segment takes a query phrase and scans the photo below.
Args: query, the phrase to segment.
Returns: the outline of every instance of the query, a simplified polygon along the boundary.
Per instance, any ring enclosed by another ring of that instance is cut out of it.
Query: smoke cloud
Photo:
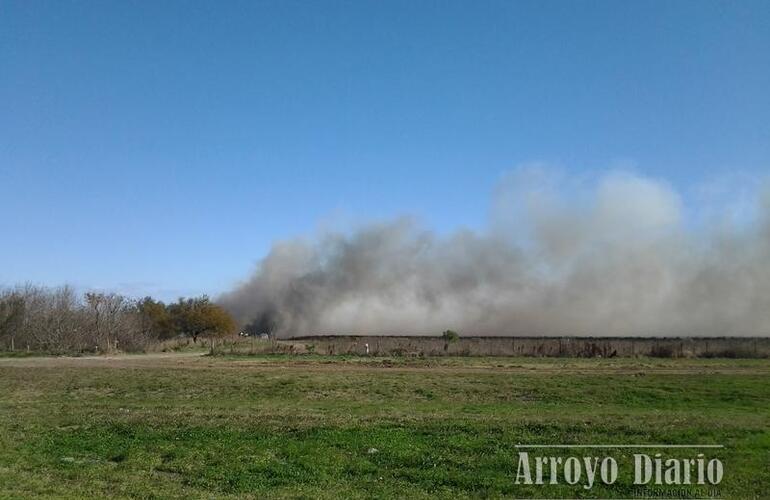
[[[766,191],[711,203],[706,200],[713,189],[684,209],[682,198],[663,182],[626,173],[608,173],[591,181],[567,178],[537,167],[513,172],[502,181],[494,197],[488,227],[482,231],[460,230],[448,236],[438,235],[409,218],[367,225],[354,232],[327,232],[310,241],[300,239],[277,243],[248,280],[218,300],[254,332],[272,331],[281,336],[328,334],[435,335],[450,327],[465,335],[717,336],[770,336],[770,197]]]

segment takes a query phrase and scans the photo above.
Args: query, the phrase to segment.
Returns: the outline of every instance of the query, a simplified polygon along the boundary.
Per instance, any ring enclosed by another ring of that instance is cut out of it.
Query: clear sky
[[[30,282],[113,289],[132,294],[152,293],[168,299],[180,294],[219,293],[247,274],[275,240],[313,232],[323,221],[380,219],[411,213],[439,231],[484,227],[491,193],[504,172],[528,162],[545,162],[576,173],[627,165],[682,189],[711,175],[734,172],[770,172],[770,3],[766,1],[561,2],[475,1],[262,1],[156,2],[0,0],[0,284]]]

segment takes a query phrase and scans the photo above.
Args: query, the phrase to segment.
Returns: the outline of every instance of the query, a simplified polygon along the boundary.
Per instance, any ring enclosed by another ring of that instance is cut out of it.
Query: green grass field
[[[620,478],[610,487],[514,485],[519,444],[723,444],[725,448],[704,452],[724,462],[724,479],[718,487],[721,498],[769,498],[770,489],[770,360],[671,360],[631,359],[591,360],[486,358],[406,359],[262,356],[228,357],[172,354],[107,358],[8,358],[0,361],[0,498],[58,497],[225,498],[305,497],[310,498],[604,497],[625,498],[639,494],[630,483],[630,450],[550,450],[549,454],[613,456],[621,463]],[[691,486],[692,497],[714,494]],[[693,450],[674,450],[673,456],[694,456]]]

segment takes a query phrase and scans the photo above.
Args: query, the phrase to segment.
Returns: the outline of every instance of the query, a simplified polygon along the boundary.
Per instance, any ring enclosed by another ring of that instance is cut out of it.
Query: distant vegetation
[[[126,351],[141,351],[154,342],[182,336],[190,337],[195,342],[202,336],[216,336],[233,332],[237,324],[224,309],[210,301],[208,297],[181,298],[176,302],[167,304],[149,297],[139,300],[112,293],[87,293],[81,296],[70,287],[47,288],[29,285],[0,291],[0,350],[63,353]]]
[[[455,342],[460,339],[459,338],[459,334],[456,332],[452,330],[447,330],[442,333],[442,338],[446,341],[452,343],[450,342]]]

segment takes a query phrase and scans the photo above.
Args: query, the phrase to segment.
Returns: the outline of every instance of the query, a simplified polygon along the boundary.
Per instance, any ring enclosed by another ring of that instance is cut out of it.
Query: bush
[[[442,338],[446,341],[451,343],[454,342],[458,341],[460,337],[458,333],[452,330],[447,330],[442,333]]]

